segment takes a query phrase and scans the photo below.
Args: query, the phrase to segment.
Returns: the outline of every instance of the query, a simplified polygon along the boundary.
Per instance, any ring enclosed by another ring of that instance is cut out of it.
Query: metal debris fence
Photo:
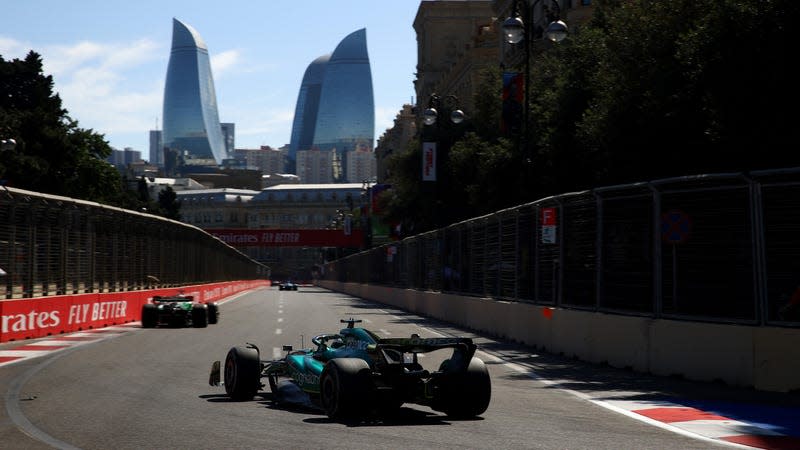
[[[324,279],[441,292],[620,314],[766,326],[800,326],[800,168],[779,170],[690,176],[600,188],[550,197],[384,245],[326,264]]]
[[[227,244],[194,226],[156,216],[74,199],[3,187],[0,191],[0,299],[28,298],[55,295],[112,292],[169,287],[234,280],[269,279],[269,267],[255,261]]]

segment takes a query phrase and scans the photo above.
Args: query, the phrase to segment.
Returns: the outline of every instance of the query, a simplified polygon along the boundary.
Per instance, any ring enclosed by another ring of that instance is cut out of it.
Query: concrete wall
[[[555,354],[561,354],[594,363],[607,363],[612,366],[665,376],[675,375],[698,381],[722,381],[732,386],[751,387],[759,390],[785,392],[800,389],[800,329],[716,324],[617,315],[546,307],[530,304],[448,294],[321,280],[316,280],[317,284],[325,288],[385,304],[424,316],[431,317],[482,333],[536,347]]]

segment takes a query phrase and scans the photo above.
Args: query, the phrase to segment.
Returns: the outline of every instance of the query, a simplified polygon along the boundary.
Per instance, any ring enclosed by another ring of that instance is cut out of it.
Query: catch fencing
[[[0,191],[0,298],[10,299],[73,294],[114,292],[172,287],[238,280],[269,279],[269,267],[257,262],[215,237],[194,226],[156,216],[74,199],[3,187]]]
[[[326,264],[324,279],[423,290],[617,314],[756,325],[800,326],[800,168],[780,170],[691,176],[600,188],[550,197],[384,245]]]

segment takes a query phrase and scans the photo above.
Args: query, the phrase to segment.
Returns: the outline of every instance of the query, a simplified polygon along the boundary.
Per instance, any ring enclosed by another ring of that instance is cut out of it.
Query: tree
[[[43,74],[41,57],[31,50],[24,60],[16,59],[7,61],[0,57],[0,132],[3,138],[13,138],[16,142],[15,149],[0,152],[0,173],[9,185],[19,188],[110,204],[124,207],[130,203],[131,198],[122,183],[118,171],[104,160],[111,154],[111,148],[102,135],[78,126],[78,122],[70,118],[67,111],[63,109],[60,97],[54,93],[52,76]]]
[[[391,217],[418,232],[432,228],[434,214],[443,214],[451,222],[570,191],[677,176],[800,166],[794,133],[800,91],[790,66],[799,35],[800,2],[789,0],[606,0],[596,6],[594,19],[564,41],[532,56],[528,122],[524,124],[528,141],[521,145],[521,136],[502,136],[499,124],[502,106],[499,70],[487,71],[475,99],[476,107],[467,133],[455,140],[447,155],[446,182],[430,192],[420,180],[421,154],[419,139],[391,160],[393,195],[386,208]]]
[[[177,200],[177,195],[173,189],[169,186],[167,186],[158,193],[158,202],[160,214],[161,215],[167,218],[179,221],[181,219],[180,210],[181,202]]]
[[[643,1],[605,1],[597,7],[594,21],[538,60],[533,74],[532,117],[540,157],[539,174],[554,193],[605,185],[693,174],[764,169],[797,166],[800,160],[793,148],[792,124],[795,120],[798,89],[788,65],[798,34],[796,25],[800,6],[790,0],[703,0]]]

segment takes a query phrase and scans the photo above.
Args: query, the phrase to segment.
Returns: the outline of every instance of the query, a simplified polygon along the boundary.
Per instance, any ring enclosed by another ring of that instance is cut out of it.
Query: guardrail
[[[238,280],[269,279],[270,269],[215,237],[194,226],[156,216],[80,200],[3,187],[0,191],[0,298],[12,299],[164,288]]]
[[[324,280],[440,292],[588,311],[658,318],[767,326],[800,327],[800,168],[756,172],[699,175],[608,187],[554,196],[388,244],[325,264]]]

